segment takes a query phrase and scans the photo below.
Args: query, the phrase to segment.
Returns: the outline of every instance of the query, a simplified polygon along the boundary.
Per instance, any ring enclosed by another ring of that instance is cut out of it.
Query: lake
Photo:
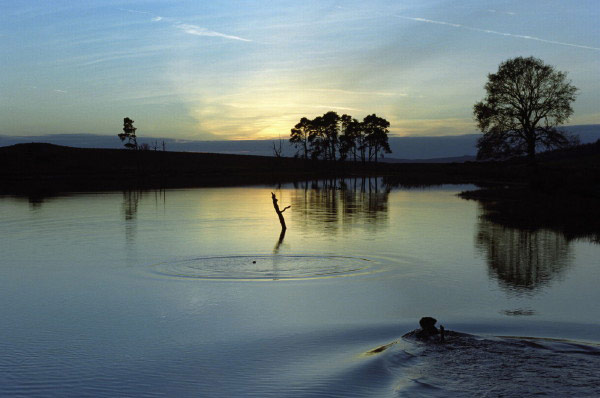
[[[310,182],[274,187],[242,187],[70,194],[61,196],[0,197],[0,300],[0,396],[352,397],[525,396],[599,396],[597,375],[600,370],[600,245],[587,238],[569,239],[557,231],[513,228],[489,222],[480,203],[461,199],[456,194],[473,186],[442,186],[423,188],[386,187],[380,179]],[[432,316],[448,329],[471,334],[445,344],[427,344],[401,337],[417,327],[421,316]],[[282,207],[292,205],[284,214],[288,228],[283,236],[270,197],[274,191]]]

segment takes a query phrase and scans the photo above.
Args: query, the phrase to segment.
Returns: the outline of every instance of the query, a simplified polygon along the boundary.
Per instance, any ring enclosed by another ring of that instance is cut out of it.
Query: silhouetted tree
[[[302,117],[300,121],[291,131],[290,137],[289,141],[298,149],[297,156],[302,150],[302,156],[304,159],[308,159],[309,149],[309,138],[312,126],[311,125],[311,121],[305,117]]]
[[[291,131],[290,140],[303,154],[306,160],[310,154],[311,159],[321,159],[334,161],[339,158],[345,161],[350,153],[355,161],[359,155],[362,162],[374,160],[377,162],[380,154],[391,153],[388,141],[388,129],[390,125],[388,121],[373,114],[366,117],[360,122],[350,116],[345,114],[340,117],[336,112],[331,111],[312,120],[303,117],[300,121]]]
[[[362,136],[361,124],[357,120],[346,114],[343,114],[340,119],[342,133],[339,138],[339,148],[340,158],[344,160],[347,159],[349,154],[352,154],[352,160],[357,161],[357,149],[362,144],[361,140]]]
[[[138,149],[136,133],[137,128],[133,126],[134,121],[126,116],[123,123],[124,127],[123,128],[123,133],[119,133],[118,136],[122,141],[128,140],[124,145],[126,148],[133,149]]]
[[[337,156],[340,117],[336,112],[330,111],[321,116],[315,118],[310,122],[311,127],[309,135],[309,141],[311,145],[311,152],[312,158],[321,158],[325,160],[335,160]]]
[[[323,123],[322,127],[324,132],[327,154],[326,158],[330,160],[336,160],[337,156],[337,152],[339,141],[339,129],[340,117],[336,112],[330,111],[323,115],[322,119]]]
[[[362,124],[362,128],[364,131],[369,150],[369,161],[373,158],[377,163],[379,154],[381,153],[383,158],[383,153],[391,153],[391,149],[388,142],[388,136],[390,123],[386,119],[378,117],[374,114],[364,117]]]
[[[537,147],[548,149],[568,146],[578,141],[566,133],[557,130],[556,126],[566,122],[573,112],[571,104],[575,99],[577,90],[566,77],[566,73],[555,70],[553,66],[545,65],[541,59],[517,57],[506,61],[500,65],[497,73],[488,75],[488,81],[485,86],[487,94],[484,100],[474,105],[474,115],[480,129],[484,134],[477,142],[479,159],[494,158],[503,158],[526,154],[530,160],[534,160]]]
[[[272,143],[273,151],[273,155],[277,158],[281,158],[283,155],[283,143],[281,139],[281,137],[277,143],[274,140]]]

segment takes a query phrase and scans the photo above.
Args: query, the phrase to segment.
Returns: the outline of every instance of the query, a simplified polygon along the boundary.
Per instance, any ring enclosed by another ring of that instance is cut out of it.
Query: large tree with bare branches
[[[575,143],[576,139],[565,132],[558,130],[556,127],[566,122],[573,112],[571,104],[575,99],[577,88],[572,85],[565,72],[558,71],[552,66],[544,64],[542,60],[532,57],[518,57],[503,62],[496,73],[488,75],[488,81],[485,86],[487,94],[483,101],[474,104],[474,115],[480,129],[484,133],[477,143],[479,159],[495,159],[526,155],[533,161],[537,150],[565,147]]]

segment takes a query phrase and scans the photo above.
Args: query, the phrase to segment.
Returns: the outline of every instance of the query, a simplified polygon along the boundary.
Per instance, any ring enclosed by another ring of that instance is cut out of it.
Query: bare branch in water
[[[288,206],[281,211],[279,208],[278,201],[275,194],[272,191],[272,199],[274,208],[279,218],[280,223],[283,231],[287,229],[284,217],[283,216],[283,212],[287,209],[291,207],[292,206]]]

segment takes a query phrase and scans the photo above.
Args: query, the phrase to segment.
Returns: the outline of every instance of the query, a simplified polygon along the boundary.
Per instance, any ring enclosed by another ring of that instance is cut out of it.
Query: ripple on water
[[[153,267],[153,272],[163,276],[187,278],[224,280],[292,280],[315,279],[364,275],[384,271],[382,262],[375,259],[347,256],[325,255],[240,255],[232,256],[202,257],[161,263]]]

